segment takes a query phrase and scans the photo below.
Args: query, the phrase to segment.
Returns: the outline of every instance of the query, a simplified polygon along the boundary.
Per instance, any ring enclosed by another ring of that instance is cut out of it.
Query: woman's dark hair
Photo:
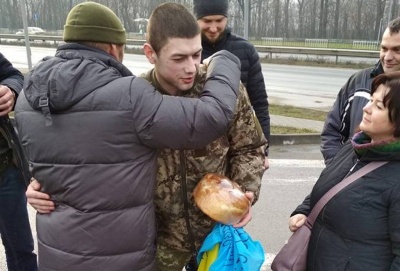
[[[384,106],[388,109],[388,113],[389,121],[394,125],[395,129],[394,133],[394,137],[400,137],[400,70],[395,72],[391,72],[379,75],[375,77],[372,83],[371,94],[372,96],[380,85],[386,86],[389,90],[383,98],[383,102]]]

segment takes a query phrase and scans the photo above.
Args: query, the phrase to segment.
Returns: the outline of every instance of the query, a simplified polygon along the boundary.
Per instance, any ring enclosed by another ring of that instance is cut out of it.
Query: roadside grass
[[[305,119],[319,121],[325,121],[326,116],[327,112],[320,110],[310,109],[297,107],[286,105],[273,104],[269,104],[269,113],[272,115],[276,115],[290,117]],[[308,129],[291,127],[283,126],[271,125],[270,130],[270,134],[299,134],[312,133],[316,133],[316,131]]]
[[[301,129],[292,127],[284,126],[271,126],[270,129],[270,133],[273,134],[301,134],[312,133],[316,133],[316,131],[308,129]]]
[[[325,121],[326,116],[327,112],[320,110],[310,109],[297,107],[286,105],[273,104],[269,104],[269,113],[272,115],[278,115],[282,116],[298,118],[305,119],[320,121]]]

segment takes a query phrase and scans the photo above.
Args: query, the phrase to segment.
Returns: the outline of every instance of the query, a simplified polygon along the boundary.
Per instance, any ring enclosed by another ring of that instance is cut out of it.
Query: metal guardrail
[[[42,41],[54,41],[55,44],[61,42],[63,42],[63,38],[62,36],[58,36],[38,35],[29,35],[29,40],[33,41],[37,40]],[[0,34],[0,44],[2,40],[11,40],[9,39],[16,40],[24,40],[25,36],[23,35],[9,34]],[[127,45],[135,45],[140,46],[144,44],[145,40],[128,39],[127,41]]]
[[[336,63],[338,63],[340,57],[374,58],[377,59],[379,58],[379,51],[367,50],[354,50],[342,49],[320,48],[291,47],[275,46],[264,46],[256,45],[255,48],[260,53],[265,53],[269,54],[269,57],[272,58],[274,54],[297,54],[323,56],[334,56],[336,59]],[[35,35],[30,35],[29,39],[33,41],[35,40],[44,41],[54,41],[55,44],[63,41],[61,36]],[[25,38],[24,35],[9,34],[0,34],[0,44],[4,39],[8,40],[12,39],[17,40],[22,40]],[[145,42],[145,40],[127,39],[127,45],[142,46]]]
[[[363,50],[352,50],[342,49],[320,48],[315,48],[293,47],[269,46],[255,46],[258,52],[268,53],[271,59],[273,54],[302,54],[309,55],[328,56],[332,56],[336,57],[336,63],[338,63],[340,57],[349,57],[368,58],[372,58],[379,59],[379,51]]]

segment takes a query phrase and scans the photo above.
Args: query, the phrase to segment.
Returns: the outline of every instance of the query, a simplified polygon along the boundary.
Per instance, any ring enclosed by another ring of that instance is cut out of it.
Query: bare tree
[[[284,27],[283,34],[285,38],[289,37],[289,18],[290,20],[289,11],[289,5],[291,1],[292,0],[285,0],[284,5]]]
[[[385,4],[386,0],[377,0],[376,14],[375,18],[374,31],[376,35],[378,35],[380,28],[381,24],[381,20],[384,16],[384,12]]]
[[[338,39],[338,32],[339,24],[340,8],[340,0],[336,0],[335,11],[334,25],[333,36],[336,39]]]
[[[326,34],[327,28],[328,9],[328,0],[320,0],[320,4],[319,21],[319,37],[322,38],[326,38],[327,36],[327,32]]]
[[[279,35],[280,33],[279,29],[280,23],[280,1],[278,0],[274,0],[274,36],[277,37],[281,35]]]
[[[259,38],[269,36],[292,38],[321,38],[374,40],[380,35],[381,27],[385,27],[388,21],[390,3],[392,3],[391,12],[391,18],[399,17],[399,10],[400,0],[258,0],[249,0],[249,32],[250,36]],[[36,25],[48,31],[62,30],[69,10],[74,6],[88,0],[26,0],[26,6],[28,22],[30,26]],[[135,19],[149,17],[152,10],[161,3],[168,2],[174,2],[182,4],[192,10],[194,0],[91,0],[105,5],[111,8],[120,18],[128,32],[137,33],[144,31],[146,24]],[[0,0],[0,30],[14,31],[23,27],[19,4],[20,0]],[[229,25],[235,33],[243,35],[245,0],[229,0]]]
[[[316,17],[317,11],[317,0],[313,0],[312,10],[311,17],[311,26],[310,31],[311,29],[310,36],[313,38],[317,37],[316,36],[316,25],[317,15]]]
[[[304,37],[304,32],[305,34],[304,27],[304,16],[303,11],[304,13],[304,8],[305,0],[297,0],[298,4],[298,18],[299,28],[298,26],[299,31],[298,31],[300,35],[298,36],[303,37]]]

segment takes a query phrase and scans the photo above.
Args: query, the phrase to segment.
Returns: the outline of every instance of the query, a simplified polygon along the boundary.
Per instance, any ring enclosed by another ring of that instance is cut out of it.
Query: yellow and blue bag
[[[265,254],[261,244],[257,241],[253,241],[247,232],[242,228],[235,228],[229,225],[217,223],[209,235],[205,239],[197,257],[197,261],[199,265],[198,271],[232,271],[236,270],[247,271],[253,271],[260,270],[265,258]]]

